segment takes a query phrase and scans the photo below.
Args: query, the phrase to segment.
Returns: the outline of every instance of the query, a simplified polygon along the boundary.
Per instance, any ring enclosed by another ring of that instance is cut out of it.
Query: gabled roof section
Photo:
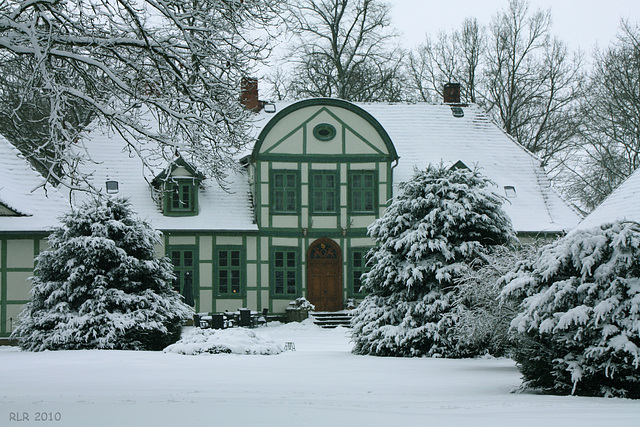
[[[459,160],[451,166],[450,169],[453,170],[463,169],[470,170],[470,169],[466,164]]]
[[[68,208],[68,204],[56,188],[49,184],[44,186],[45,180],[31,165],[16,148],[11,145],[4,137],[0,136],[0,231],[45,231],[57,224],[57,218]]]
[[[177,157],[169,163],[158,153],[159,149],[153,142],[144,143],[145,165],[134,151],[127,148],[129,144],[116,132],[111,132],[107,129],[95,125],[84,142],[86,160],[82,165],[82,172],[91,174],[92,185],[96,188],[104,190],[106,181],[117,181],[119,185],[118,196],[129,198],[133,210],[155,228],[165,232],[178,231],[257,231],[251,200],[249,181],[244,171],[229,171],[225,181],[226,189],[221,188],[216,180],[202,180],[198,188],[198,203],[200,214],[189,218],[167,216],[163,214],[156,190],[152,189],[152,182],[176,171],[181,168],[199,180],[202,176],[187,160]],[[75,202],[81,202],[86,195],[81,192],[74,192]],[[150,121],[148,126],[154,126],[154,122]]]
[[[640,222],[640,168],[632,174],[622,183],[598,206],[575,228],[584,229],[595,227],[618,220],[624,220]]]
[[[156,186],[171,177],[176,169],[181,168],[185,170],[189,176],[197,180],[197,181],[201,181],[204,179],[204,175],[198,171],[178,153],[176,153],[176,158],[162,171],[154,177],[152,181],[152,185]]]
[[[373,158],[386,158],[391,161],[398,160],[398,155],[390,137],[385,129],[376,118],[364,109],[350,102],[338,99],[328,98],[313,98],[291,104],[278,111],[262,128],[252,152],[252,157],[256,159],[274,156],[281,158],[293,157],[303,155],[317,155],[323,153],[306,145],[308,140],[307,135],[314,134],[313,126],[317,121],[319,125],[334,126],[323,122],[330,121],[339,125],[337,140],[342,141],[342,151],[331,155],[347,155],[352,154],[353,147],[359,147],[358,154],[361,159],[363,155]],[[353,120],[345,119],[342,114],[338,114],[341,108],[347,112],[354,114],[368,124],[382,144],[378,145],[371,142],[372,138],[366,136],[354,126]],[[292,151],[291,146],[283,151],[283,145],[293,139],[299,142]],[[278,133],[277,138],[266,144],[267,137],[273,132]],[[291,126],[283,125],[287,119],[291,119]]]
[[[24,214],[22,214],[13,209],[12,209],[6,204],[0,200],[0,216],[24,216]]]

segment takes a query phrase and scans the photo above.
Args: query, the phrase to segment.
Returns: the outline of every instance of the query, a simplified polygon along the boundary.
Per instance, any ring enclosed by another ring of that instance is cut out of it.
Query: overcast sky
[[[627,18],[633,23],[640,23],[640,0],[530,0],[530,9],[535,10],[539,8],[544,10],[551,9],[552,21],[552,32],[568,44],[571,50],[579,48],[586,53],[591,53],[596,42],[602,47],[606,46],[615,38],[621,18]],[[496,13],[507,6],[509,0],[382,0],[392,5],[393,24],[403,35],[405,47],[411,48],[423,41],[426,33],[435,36],[439,30],[459,29],[465,17],[476,17],[480,23],[487,25]]]

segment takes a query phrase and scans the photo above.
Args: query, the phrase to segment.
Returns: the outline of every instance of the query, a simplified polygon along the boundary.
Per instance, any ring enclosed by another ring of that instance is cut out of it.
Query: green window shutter
[[[234,248],[229,247],[225,248],[220,248],[216,249],[216,288],[218,296],[227,297],[243,297],[245,290],[245,266],[244,251],[240,248]]]
[[[377,180],[375,171],[351,171],[349,177],[349,209],[351,213],[361,214],[376,213],[377,188]]]
[[[184,297],[185,303],[191,306],[195,306],[195,301],[196,289],[195,289],[197,270],[196,255],[196,247],[169,247],[168,253],[174,267],[174,273],[175,277],[173,283],[174,289]]]
[[[271,198],[272,196],[271,209],[272,213],[277,214],[299,214],[299,193],[300,189],[299,180],[299,171],[277,170],[273,170],[271,180]]]
[[[299,250],[296,248],[273,248],[271,260],[271,293],[273,297],[279,297],[294,298],[300,295],[300,261]]]
[[[339,181],[337,171],[312,171],[310,180],[311,184],[311,212],[315,214],[336,214],[339,204],[338,198],[339,190]]]

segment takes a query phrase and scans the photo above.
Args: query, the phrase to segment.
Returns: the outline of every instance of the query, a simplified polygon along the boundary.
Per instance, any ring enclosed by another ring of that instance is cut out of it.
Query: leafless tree
[[[627,177],[640,166],[640,26],[622,22],[617,41],[604,50],[596,50],[594,57],[594,66],[588,80],[586,95],[582,99],[579,112],[582,124],[579,129],[580,146],[576,147],[576,155],[564,161],[563,165],[568,171],[565,175],[569,183],[566,193],[589,210],[596,206]]]
[[[60,164],[55,162],[58,153],[55,146],[50,143],[50,126],[49,119],[51,108],[50,99],[39,86],[32,81],[34,61],[30,58],[20,56],[2,61],[0,77],[0,133],[4,136],[20,151],[43,176],[48,176],[54,185],[60,182],[55,178],[62,176],[63,171]],[[93,117],[91,107],[81,100],[70,100],[67,109],[65,107],[63,120],[69,136],[78,135],[89,124]],[[51,167],[54,173],[49,173]]]
[[[265,30],[273,17],[278,0],[80,0],[70,1],[48,0],[5,0],[0,3],[0,67],[20,61],[29,66],[23,82],[18,104],[37,98],[45,100],[48,136],[41,149],[51,154],[48,175],[56,181],[69,176],[82,180],[68,149],[78,136],[77,128],[69,125],[68,116],[79,107],[91,111],[98,121],[126,137],[132,150],[141,153],[143,141],[152,140],[168,153],[180,148],[183,155],[190,157],[206,175],[221,178],[238,148],[246,141],[245,135],[249,127],[248,114],[238,103],[240,81],[266,53]],[[160,128],[146,126],[144,118],[153,115]],[[15,109],[9,118],[18,118],[19,109]]]
[[[521,144],[540,157],[546,163],[556,153],[564,149],[573,138],[575,126],[570,121],[570,109],[577,96],[580,80],[581,57],[569,55],[566,45],[550,35],[551,13],[540,10],[530,13],[528,2],[523,0],[510,0],[508,7],[494,17],[491,23],[485,74],[481,101],[503,128]]]
[[[390,27],[389,6],[376,0],[298,0],[292,4],[289,15],[290,29],[294,35],[294,45],[287,58],[293,66],[287,72],[287,78],[283,82],[282,75],[270,77],[272,84],[277,83],[276,93],[285,93],[294,98],[317,97],[334,97],[355,101],[397,101],[401,96],[403,88],[398,79],[402,61],[401,52],[393,43],[395,34]]]
[[[449,82],[457,82],[461,84],[462,100],[467,102],[476,103],[481,66],[485,53],[485,31],[475,18],[467,18],[463,23],[461,29],[452,33],[440,32],[435,40],[430,37],[411,54],[408,61],[409,79],[418,99],[429,102],[442,98],[443,85]]]
[[[501,127],[521,144],[539,156],[546,164],[555,156],[566,150],[575,137],[577,126],[571,121],[575,115],[573,111],[581,78],[580,71],[581,55],[570,55],[565,44],[550,35],[551,13],[540,11],[530,12],[528,2],[524,0],[511,0],[506,9],[496,14],[491,23],[488,32],[474,19],[465,20],[460,30],[449,33],[441,32],[435,41],[430,38],[409,57],[409,69],[414,92],[420,100],[428,101],[441,99],[443,85],[448,82],[457,82],[461,84],[462,101],[476,103],[485,107]]]

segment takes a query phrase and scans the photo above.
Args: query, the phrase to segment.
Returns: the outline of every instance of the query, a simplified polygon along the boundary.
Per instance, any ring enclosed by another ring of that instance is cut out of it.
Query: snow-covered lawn
[[[563,426],[637,426],[640,421],[640,401],[620,399],[561,397],[514,393],[520,383],[520,376],[512,361],[505,359],[484,359],[468,360],[384,358],[352,355],[347,329],[324,330],[306,322],[302,324],[273,325],[252,330],[262,339],[273,341],[284,348],[285,342],[294,342],[296,350],[273,355],[204,354],[193,356],[162,352],[96,351],[22,352],[14,347],[0,347],[0,426],[54,425],[59,426],[344,426]],[[55,421],[36,421],[37,416]]]

